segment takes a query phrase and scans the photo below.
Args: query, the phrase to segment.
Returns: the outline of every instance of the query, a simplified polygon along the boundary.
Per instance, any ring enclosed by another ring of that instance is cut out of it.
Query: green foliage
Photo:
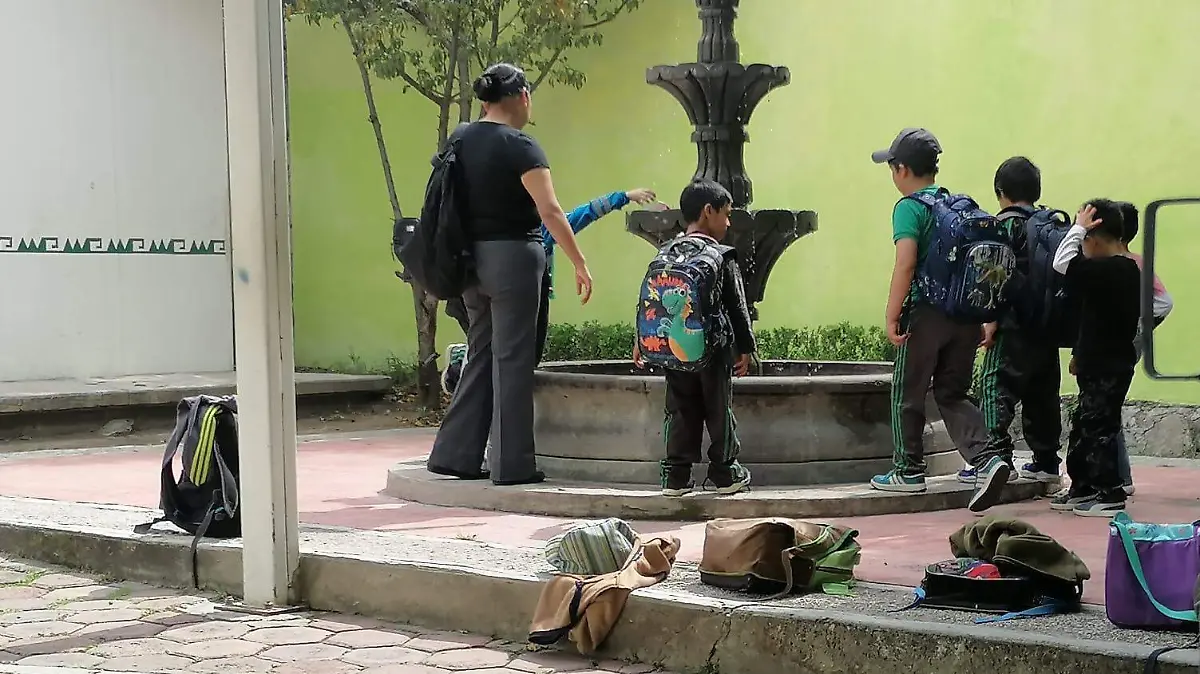
[[[598,45],[604,40],[599,28],[626,12],[636,9],[644,0],[375,0],[288,0],[287,16],[300,15],[313,24],[331,20],[348,24],[358,54],[381,79],[401,79],[409,90],[416,91],[445,111],[453,104],[460,106],[459,122],[473,119],[471,84],[482,70],[494,62],[507,61],[523,67],[530,77],[532,90],[543,84],[583,87],[586,75],[571,65],[570,51]],[[448,119],[443,113],[440,132],[444,136]]]
[[[885,332],[877,326],[864,327],[845,323],[809,328],[773,328],[758,331],[759,357],[766,359],[853,361],[892,361],[895,349],[887,340]],[[589,322],[581,325],[563,324],[550,325],[544,361],[577,360],[609,360],[630,358],[635,332],[631,324],[604,324]]]

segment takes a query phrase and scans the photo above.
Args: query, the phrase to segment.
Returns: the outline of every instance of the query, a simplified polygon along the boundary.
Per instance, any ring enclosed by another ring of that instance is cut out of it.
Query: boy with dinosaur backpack
[[[687,226],[686,233],[666,243],[650,263],[640,293],[635,323],[637,334],[632,356],[637,367],[656,366],[665,369],[666,389],[664,432],[667,456],[661,461],[661,489],[664,496],[679,497],[690,493],[696,487],[692,477],[693,464],[701,461],[701,444],[706,426],[709,434],[707,482],[712,482],[718,494],[734,494],[748,487],[751,473],[736,460],[740,451],[732,402],[732,375],[744,376],[757,347],[734,248],[720,244],[728,231],[732,197],[724,187],[713,181],[697,180],[685,188],[680,198],[680,209]]]
[[[872,488],[894,492],[924,492],[926,488],[923,436],[926,422],[925,408],[930,385],[947,429],[964,459],[976,468],[976,488],[969,502],[969,510],[978,513],[998,503],[1012,469],[998,452],[987,448],[986,431],[981,413],[968,397],[976,351],[981,339],[981,325],[995,320],[1005,307],[1005,285],[1016,264],[1010,234],[968,197],[950,194],[935,183],[942,148],[932,133],[922,128],[903,129],[888,148],[871,154],[875,164],[888,163],[894,184],[902,196],[893,209],[892,228],[896,254],[885,318],[889,340],[897,347],[892,396],[892,425],[895,448],[893,469],[870,480]]]
[[[594,222],[615,211],[622,209],[630,203],[645,204],[653,202],[658,198],[653,191],[645,188],[638,188],[623,192],[613,192],[594,199],[565,214],[573,232],[577,234]],[[546,251],[546,267],[543,278],[536,334],[538,361],[543,357],[548,328],[548,317],[550,301],[553,297],[553,266],[554,240],[544,225],[541,229],[543,245]],[[467,344],[450,344],[447,349],[447,365],[442,374],[441,381],[443,391],[450,396],[456,388],[466,362]],[[469,329],[466,309],[460,297],[446,301],[445,313],[457,321],[465,334]]]
[[[1034,459],[1020,468],[1020,476],[1051,484],[1059,481],[1059,452],[1062,434],[1059,347],[1072,344],[1078,327],[1063,286],[1063,277],[1052,269],[1053,255],[1072,221],[1067,213],[1037,206],[1042,190],[1040,169],[1027,158],[1018,156],[1004,161],[995,173],[994,190],[1000,209],[997,219],[1013,231],[1017,266],[1009,287],[1014,306],[997,321],[984,326],[984,357],[978,385],[980,406],[989,435],[988,447],[1012,465],[1014,444],[1009,431],[1017,403],[1021,404],[1024,435]],[[959,473],[959,480],[973,483],[976,472],[970,465]]]

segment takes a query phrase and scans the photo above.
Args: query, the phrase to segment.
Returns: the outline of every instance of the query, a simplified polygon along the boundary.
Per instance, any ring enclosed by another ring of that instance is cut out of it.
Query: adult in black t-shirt
[[[1124,509],[1126,496],[1118,468],[1118,440],[1122,427],[1122,408],[1131,383],[1137,358],[1134,341],[1140,316],[1141,273],[1135,261],[1121,254],[1122,218],[1120,208],[1108,199],[1095,199],[1085,204],[1054,255],[1053,268],[1065,276],[1071,296],[1081,301],[1079,337],[1074,349],[1072,372],[1077,376],[1079,401],[1073,413],[1066,463],[1071,482],[1070,490],[1051,501],[1051,508],[1085,516],[1110,517]]]
[[[473,258],[477,280],[462,296],[469,316],[467,363],[426,465],[432,473],[467,479],[491,478],[498,485],[530,484],[545,480],[535,463],[533,428],[533,374],[537,359],[535,334],[545,256],[540,230],[542,222],[574,266],[577,290],[585,304],[590,297],[592,282],[588,268],[554,192],[547,157],[536,141],[521,130],[529,121],[531,107],[530,88],[524,72],[508,63],[489,67],[473,84],[485,115],[477,122],[458,128],[450,138],[459,140],[464,226],[473,241]],[[490,434],[492,441],[487,470],[480,470]]]

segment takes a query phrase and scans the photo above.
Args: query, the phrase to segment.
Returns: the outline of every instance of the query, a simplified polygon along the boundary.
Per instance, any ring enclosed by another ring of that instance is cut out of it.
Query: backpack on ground
[[[916,607],[958,610],[983,613],[1000,614],[994,617],[978,618],[973,621],[978,624],[1078,611],[1082,595],[1082,582],[1073,583],[1028,569],[1003,569],[997,564],[974,558],[957,558],[927,565],[922,584],[915,590],[916,600],[899,611]]]
[[[711,357],[723,328],[724,313],[721,309],[722,275],[725,257],[734,250],[701,236],[686,235],[675,238],[664,245],[650,264],[641,287],[636,320],[638,344],[645,363],[679,371],[695,371],[703,368]]]
[[[241,535],[239,504],[239,468],[236,396],[218,397],[202,395],[182,399],[178,406],[176,425],[166,444],[161,466],[160,481],[160,506],[164,516],[135,528],[136,533],[148,533],[153,525],[162,522],[169,522],[194,536],[191,547],[193,584],[198,588],[197,549],[200,538],[233,538]],[[181,453],[182,467],[179,477],[175,476],[174,457]]]
[[[701,582],[712,586],[755,594],[769,594],[766,600],[788,595],[794,591],[820,591],[830,594],[847,594],[854,577],[854,568],[860,561],[861,547],[856,540],[857,531],[846,527],[779,518],[756,519],[720,519],[709,521],[706,526],[700,570]]]
[[[1029,267],[1024,293],[1016,300],[1021,326],[1052,340],[1060,347],[1074,346],[1079,330],[1079,303],[1072,301],[1066,287],[1065,277],[1053,269],[1054,256],[1072,223],[1071,216],[1063,211],[1040,206],[1035,209],[1022,209],[1009,212],[1018,217],[1024,214]]]
[[[995,217],[982,210],[970,196],[954,195],[943,189],[934,194],[919,191],[909,197],[928,207],[934,218],[934,231],[930,247],[917,275],[918,285],[926,302],[936,307],[952,319],[966,323],[988,323],[998,319],[1009,302],[1004,290],[1017,265],[1011,236]]]
[[[547,560],[558,572],[587,577],[615,572],[622,568],[638,544],[638,535],[627,522],[617,518],[576,522],[569,529],[547,540],[544,551]]]
[[[468,237],[465,230],[462,205],[463,196],[460,160],[461,138],[456,135],[432,161],[433,169],[427,185],[424,202],[419,221],[400,249],[399,258],[405,269],[405,274],[410,275],[425,290],[439,299],[444,300],[460,297],[467,286],[471,269]]]

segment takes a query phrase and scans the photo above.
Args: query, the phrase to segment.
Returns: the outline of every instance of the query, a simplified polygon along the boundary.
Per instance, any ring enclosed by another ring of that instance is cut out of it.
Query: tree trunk
[[[447,55],[445,84],[441,93],[438,123],[438,146],[439,150],[444,146],[448,138],[449,132],[450,109],[455,100],[454,87],[459,56],[459,34],[457,30],[452,33],[451,42]]]
[[[441,405],[441,396],[436,346],[436,329],[438,301],[430,295],[415,281],[411,281],[418,346],[417,381],[419,404],[429,409],[438,409]],[[351,45],[360,74],[371,124],[374,131],[394,222],[403,218],[399,203],[384,136],[373,93],[369,69],[362,55],[362,47],[347,17],[342,15],[342,22]]]
[[[387,190],[394,220],[402,219],[402,213],[399,205],[385,140],[373,93],[369,69],[363,57],[361,44],[354,33],[349,20],[346,16],[342,15],[341,19],[352,48],[361,78],[369,115],[369,120],[372,125],[376,140]]]
[[[467,123],[472,121],[473,109],[473,80],[470,73],[470,53],[463,49],[458,58],[458,73],[459,91],[458,98],[460,123]]]
[[[413,282],[412,287],[418,344],[417,382],[418,387],[417,396],[418,404],[428,409],[439,409],[442,403],[436,344],[437,320],[439,301],[427,293],[418,285]]]

